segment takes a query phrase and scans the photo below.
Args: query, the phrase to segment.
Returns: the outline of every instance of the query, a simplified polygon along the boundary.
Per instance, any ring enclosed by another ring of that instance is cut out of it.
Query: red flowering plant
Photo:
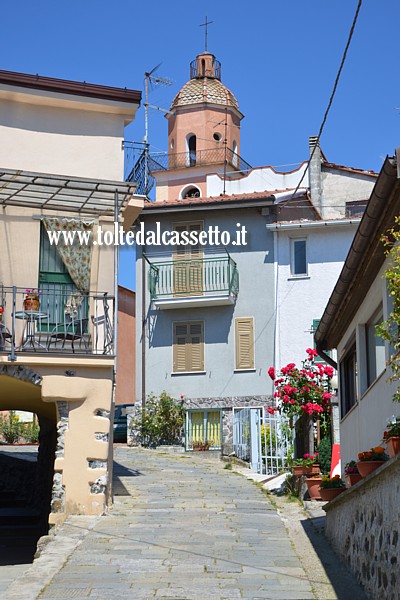
[[[277,412],[285,415],[290,419],[296,416],[308,415],[312,418],[321,417],[323,422],[328,422],[331,409],[330,405],[331,393],[331,380],[335,370],[328,365],[313,362],[318,353],[315,349],[310,348],[306,349],[307,357],[303,362],[303,368],[298,368],[293,362],[281,368],[278,374],[273,367],[269,367],[268,374],[274,383],[275,389],[274,395],[278,405],[267,409],[270,414]]]
[[[293,460],[293,466],[303,466],[307,468],[309,468],[313,465],[318,463],[318,453],[316,452],[313,454],[305,453],[301,459],[297,459]]]

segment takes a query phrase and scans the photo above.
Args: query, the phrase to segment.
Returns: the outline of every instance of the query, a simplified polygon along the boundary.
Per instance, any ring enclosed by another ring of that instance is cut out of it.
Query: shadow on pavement
[[[121,478],[128,477],[135,477],[144,475],[145,474],[134,469],[127,468],[127,467],[115,461],[113,463],[113,490],[114,496],[129,496],[131,495],[121,480]]]
[[[330,582],[336,593],[338,599],[366,600],[367,598],[361,587],[356,580],[355,576],[349,571],[347,566],[334,551],[324,533],[325,523],[325,517],[316,517],[307,519],[301,520],[301,524],[304,530],[315,550]]]

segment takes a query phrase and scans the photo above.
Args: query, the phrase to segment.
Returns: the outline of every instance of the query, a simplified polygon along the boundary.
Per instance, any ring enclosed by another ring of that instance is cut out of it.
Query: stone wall
[[[266,395],[264,396],[240,396],[218,397],[188,398],[184,399],[183,404],[185,409],[199,409],[203,410],[222,409],[222,454],[227,455],[231,454],[233,450],[233,408],[273,406],[272,396]],[[134,407],[130,407],[130,414],[127,410],[127,421],[128,427],[127,442],[129,446],[135,446],[140,445],[140,435],[136,432],[132,430],[131,425],[133,419],[138,410],[141,410],[141,402],[137,402]]]
[[[377,600],[397,600],[400,586],[400,456],[398,455],[324,507],[326,511],[326,532],[336,551],[349,566],[370,597]]]

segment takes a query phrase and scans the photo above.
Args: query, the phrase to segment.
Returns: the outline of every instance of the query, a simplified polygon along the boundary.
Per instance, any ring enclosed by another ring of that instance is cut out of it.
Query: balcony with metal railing
[[[218,148],[199,150],[191,152],[185,152],[172,154],[164,153],[152,153],[149,158],[149,170],[152,172],[177,169],[200,166],[215,165],[219,164],[226,165],[238,172],[243,171],[247,172],[252,166],[231,149],[222,146]]]
[[[7,353],[11,361],[16,360],[19,353],[49,354],[114,355],[114,329],[113,325],[114,297],[104,293],[81,292],[72,286],[54,284],[37,290],[0,286],[0,353]]]
[[[186,258],[180,256],[170,260],[155,262],[146,259],[149,265],[148,282],[151,300],[157,308],[166,309],[186,308],[204,306],[233,305],[239,292],[239,275],[236,262],[227,254],[225,256],[211,255],[213,256],[199,255]]]

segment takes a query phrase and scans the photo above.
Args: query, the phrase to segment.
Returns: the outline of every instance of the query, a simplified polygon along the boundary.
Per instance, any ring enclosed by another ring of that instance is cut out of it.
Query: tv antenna
[[[149,168],[149,108],[161,111],[169,114],[169,111],[160,107],[149,104],[149,89],[161,85],[169,86],[172,85],[172,81],[167,78],[156,76],[155,73],[162,63],[160,63],[149,72],[145,72],[145,101],[144,105],[145,109],[145,133],[143,141],[145,147],[144,150],[144,158],[145,162],[144,177],[145,177],[144,184],[145,189],[147,189]]]

